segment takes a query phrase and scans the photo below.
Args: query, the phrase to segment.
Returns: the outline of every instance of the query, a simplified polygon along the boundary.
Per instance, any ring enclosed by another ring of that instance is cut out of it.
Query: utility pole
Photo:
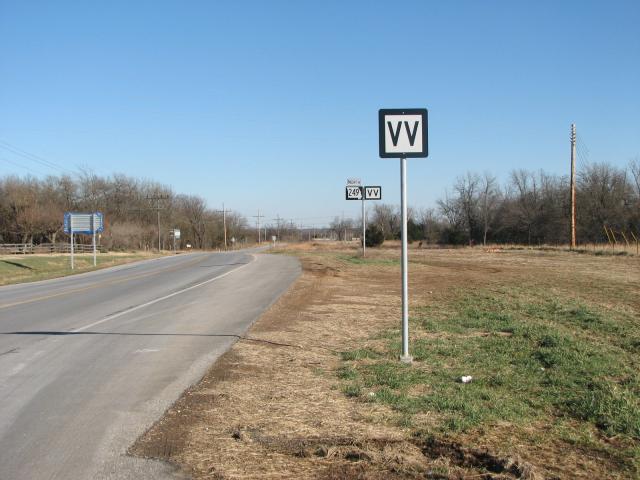
[[[260,209],[258,209],[258,214],[255,216],[252,217],[257,219],[257,224],[258,240],[258,244],[262,243],[261,242],[261,236],[260,219],[264,217],[265,216],[260,214]]]
[[[223,211],[222,209],[223,215],[223,224],[224,236],[224,240],[225,250],[227,250],[227,236],[226,217],[226,211],[225,206],[223,201]]]
[[[157,212],[157,218],[158,238],[158,252],[162,251],[161,250],[161,239],[160,216],[160,200],[165,200],[169,198],[169,195],[163,195],[157,194],[159,195],[151,195],[153,196],[148,195],[146,198],[149,200],[156,200],[156,206],[155,208]]]
[[[222,210],[216,210],[216,212],[224,214],[223,215],[223,224],[224,238],[224,242],[225,250],[227,250],[228,246],[227,241],[227,237],[226,216],[226,211],[224,201],[222,204],[223,207]]]
[[[575,180],[576,176],[575,169],[576,145],[576,129],[575,124],[571,124],[571,179],[570,183],[571,193],[571,249],[576,249],[576,184]]]
[[[276,220],[277,224],[277,239],[280,240],[280,226],[281,218],[278,213],[276,218],[272,220]]]

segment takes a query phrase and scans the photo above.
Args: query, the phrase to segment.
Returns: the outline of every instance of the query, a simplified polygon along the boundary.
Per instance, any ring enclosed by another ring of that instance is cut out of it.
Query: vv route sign
[[[426,109],[381,109],[378,114],[379,120],[379,157],[384,158],[405,158],[428,157],[428,113]]]

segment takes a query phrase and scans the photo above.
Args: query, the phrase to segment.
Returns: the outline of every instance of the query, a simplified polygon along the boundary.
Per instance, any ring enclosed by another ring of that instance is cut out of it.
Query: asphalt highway
[[[0,480],[79,479],[144,479],[181,478],[169,464],[127,456],[126,450],[180,395],[187,387],[199,380],[209,366],[236,341],[235,335],[241,334],[284,292],[300,273],[298,261],[289,257],[248,252],[198,253],[161,258],[48,281],[0,287]]]

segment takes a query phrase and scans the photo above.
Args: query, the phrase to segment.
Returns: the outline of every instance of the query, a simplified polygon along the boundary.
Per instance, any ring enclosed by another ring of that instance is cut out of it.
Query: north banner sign
[[[378,114],[379,124],[379,157],[384,158],[411,158],[428,156],[428,114],[427,109],[380,109]]]

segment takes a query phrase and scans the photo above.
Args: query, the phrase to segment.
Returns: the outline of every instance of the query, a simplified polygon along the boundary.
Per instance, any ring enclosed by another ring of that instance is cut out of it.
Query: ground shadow
[[[25,269],[32,270],[33,270],[33,268],[27,265],[22,264],[20,263],[7,260],[2,260],[2,262],[10,265]]]

